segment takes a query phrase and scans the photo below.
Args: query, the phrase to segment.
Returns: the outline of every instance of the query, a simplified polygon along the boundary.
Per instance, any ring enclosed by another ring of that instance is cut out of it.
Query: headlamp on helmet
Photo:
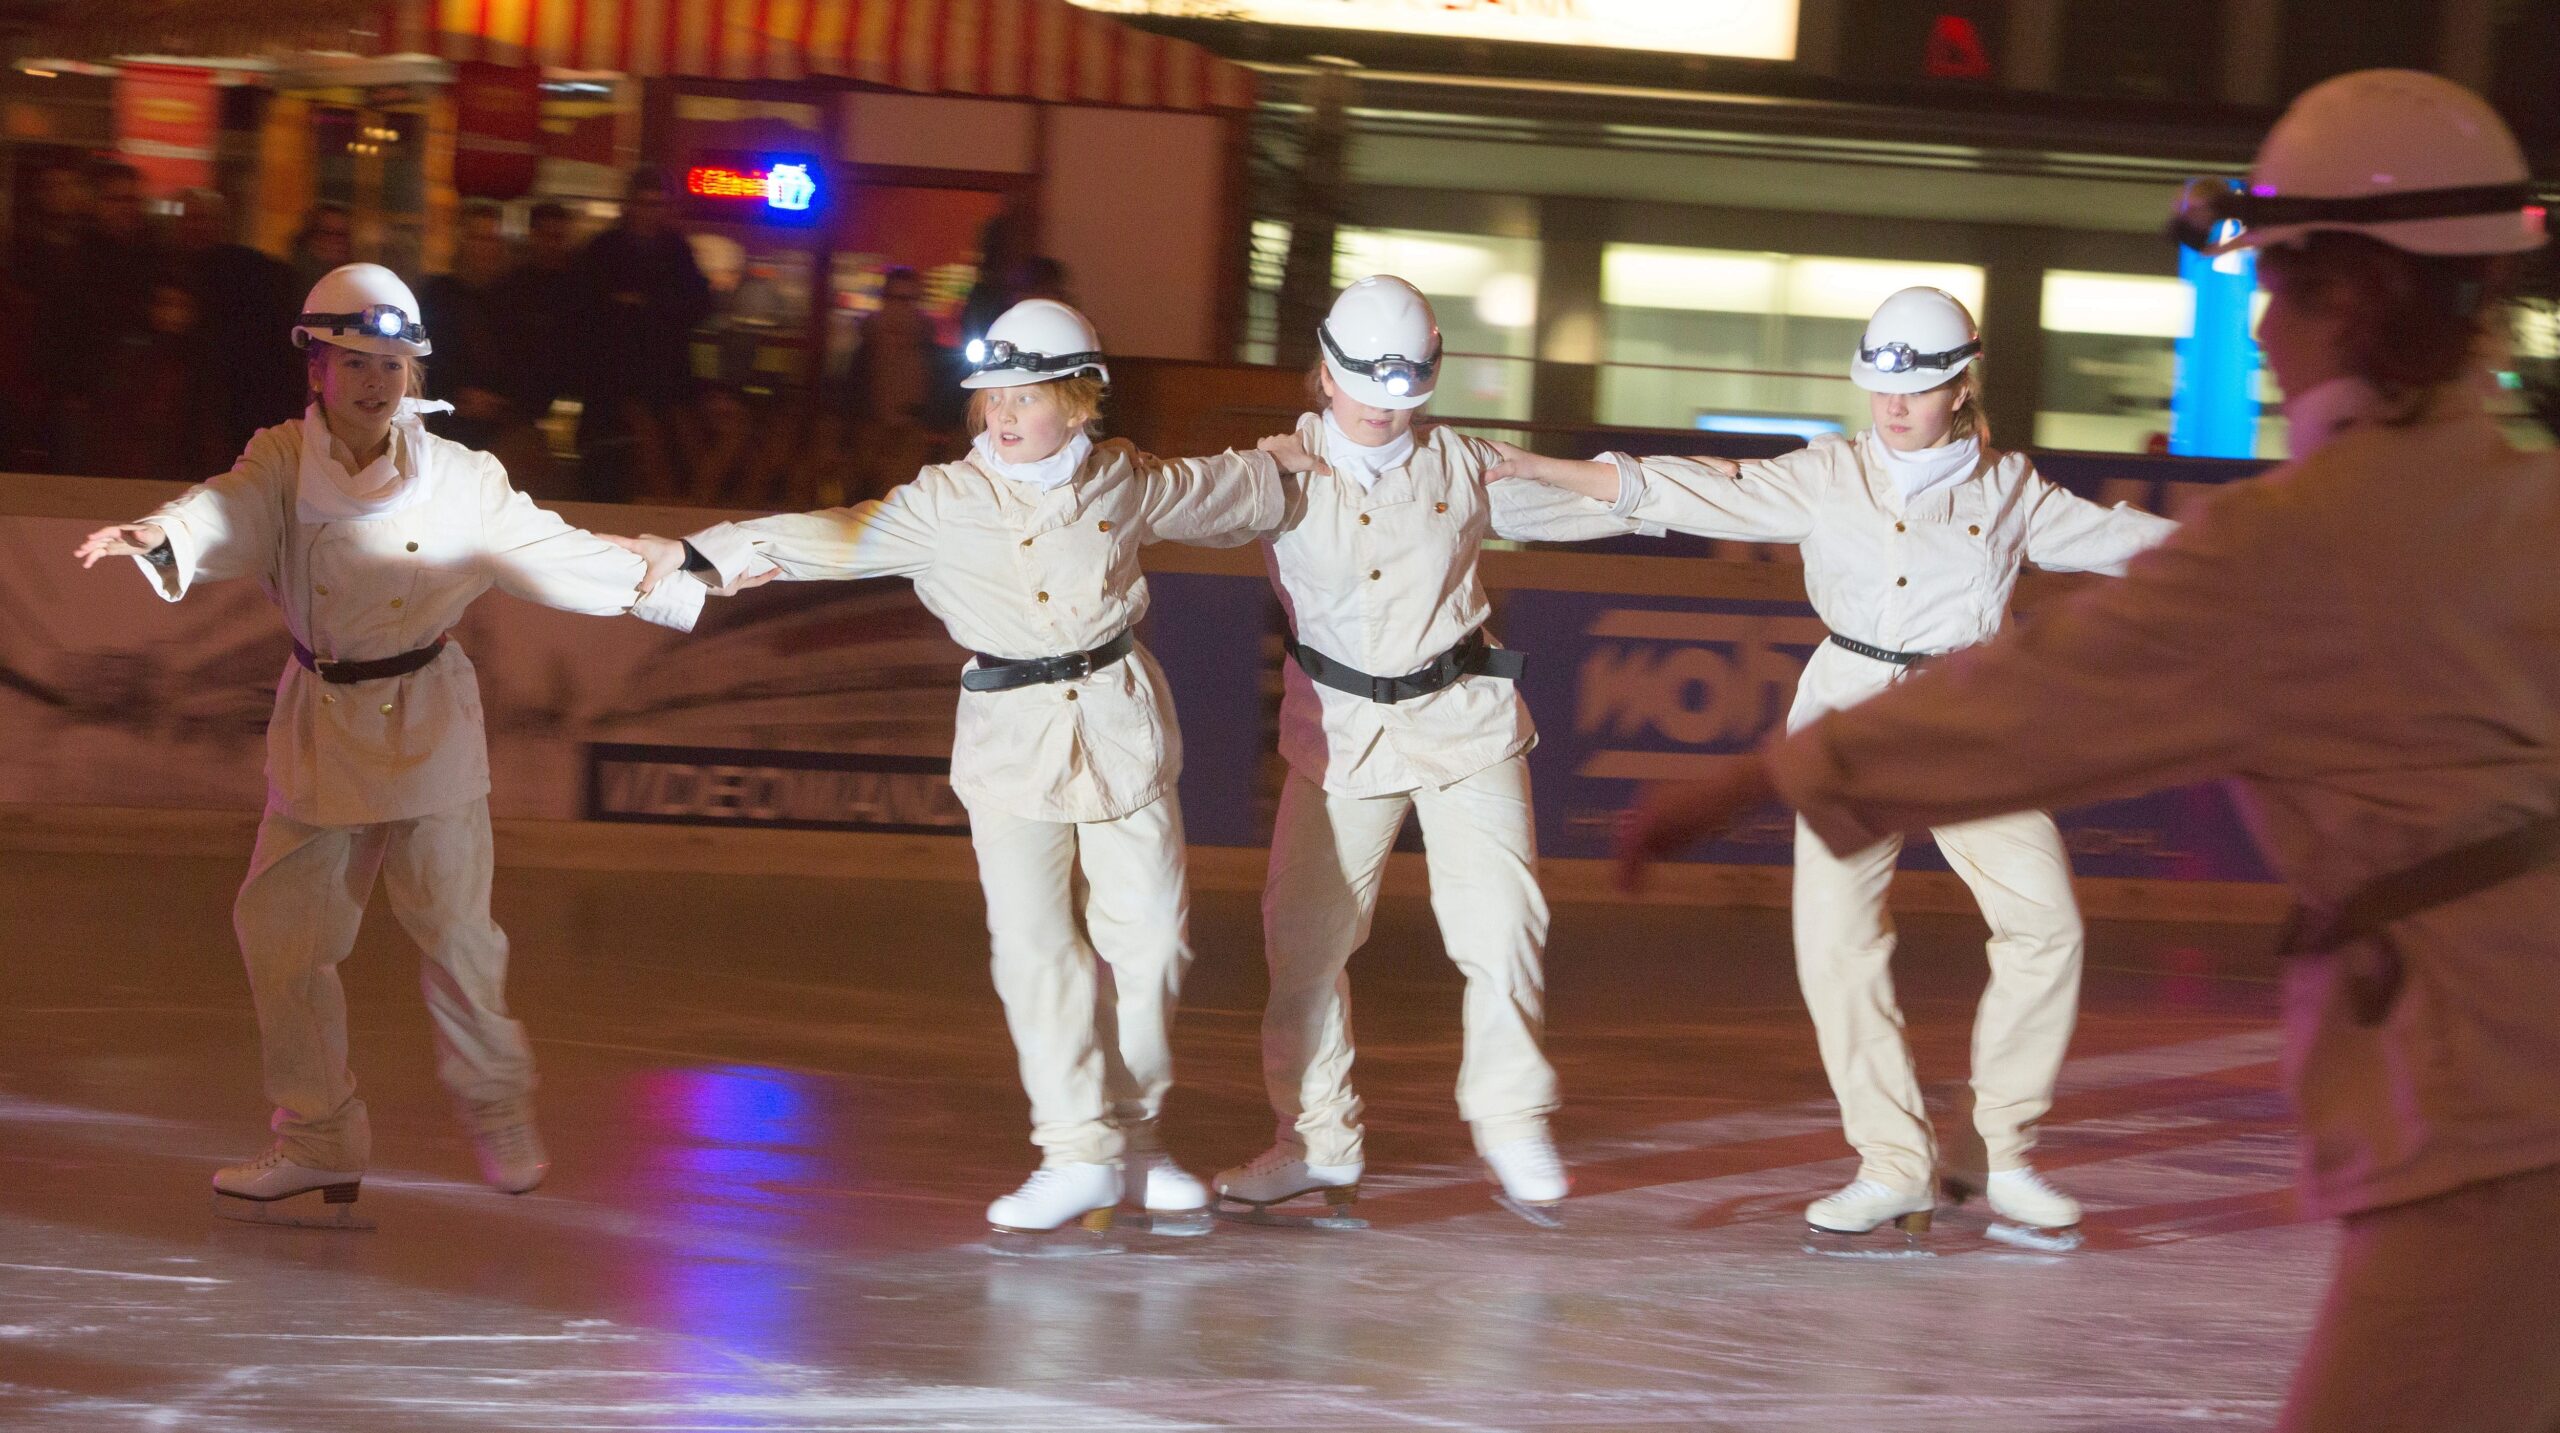
[[[1895,341],[1859,350],[1858,357],[1880,374],[1901,374],[1923,369],[1945,370],[1980,352],[1982,345],[1978,339],[1944,351],[1921,353],[1907,342]]]
[[[963,352],[974,373],[1016,370],[1048,375],[1064,375],[1100,365],[1105,358],[1101,352],[1092,350],[1056,355],[1026,351],[1006,339],[971,338]]]
[[[302,313],[297,322],[301,328],[338,334],[353,334],[396,341],[422,343],[427,341],[426,329],[397,304],[375,303],[353,313]]]
[[[1347,355],[1330,333],[1329,325],[1319,324],[1319,337],[1332,360],[1344,370],[1376,381],[1391,397],[1405,397],[1431,384],[1440,365],[1441,349],[1436,343],[1428,357],[1414,358],[1392,353],[1368,361]]]

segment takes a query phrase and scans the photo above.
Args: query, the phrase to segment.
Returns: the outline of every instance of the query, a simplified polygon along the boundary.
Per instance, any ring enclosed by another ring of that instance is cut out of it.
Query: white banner
[[[1787,61],[1795,59],[1799,0],[1076,0],[1089,8],[1122,13],[1396,32],[1484,40],[1652,50],[1689,54]]]

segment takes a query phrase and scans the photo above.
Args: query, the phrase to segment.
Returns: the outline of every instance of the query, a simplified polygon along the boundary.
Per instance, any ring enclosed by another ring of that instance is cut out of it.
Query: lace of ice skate
[[[1013,1197],[1027,1199],[1035,1196],[1046,1189],[1063,1181],[1065,1177],[1062,1172],[1044,1167],[1037,1170],[1015,1193]]]
[[[1291,1164],[1300,1162],[1300,1156],[1281,1146],[1274,1146],[1251,1160],[1239,1173],[1240,1178],[1250,1178],[1279,1171]]]
[[[1521,1141],[1507,1148],[1505,1157],[1511,1164],[1514,1179],[1562,1179],[1563,1168],[1559,1154],[1550,1140],[1533,1138]]]
[[[483,1130],[479,1136],[482,1145],[497,1162],[510,1166],[536,1162],[534,1146],[536,1136],[534,1126],[529,1120]]]
[[[2064,1196],[2039,1173],[2029,1167],[2016,1170],[2000,1172],[1997,1177],[2006,1189],[2014,1190],[2021,1189],[2028,1190],[2045,1197],[2058,1199]]]
[[[254,1159],[235,1167],[237,1177],[245,1181],[275,1169],[289,1167],[300,1168],[288,1158],[281,1145],[273,1147]]]

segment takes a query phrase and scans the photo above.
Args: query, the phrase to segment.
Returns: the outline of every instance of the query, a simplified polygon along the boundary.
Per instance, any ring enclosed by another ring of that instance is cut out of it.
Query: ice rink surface
[[[501,871],[499,911],[516,944],[513,997],[540,1054],[552,1181],[523,1199],[485,1191],[433,1075],[413,952],[379,899],[348,972],[356,1069],[376,1130],[365,1234],[265,1229],[211,1216],[209,1174],[265,1147],[252,1018],[227,919],[240,862],[0,855],[0,1427],[13,1430],[1742,1429],[1997,1433],[2267,1427],[2328,1267],[2330,1230],[2297,1222],[2288,1195],[2292,1131],[2276,1086],[2271,931],[2125,924],[2095,929],[2081,1026],[2039,1162],[2089,1206],[2087,1248],[2048,1256],[1986,1242],[1978,1212],[1941,1212],[1927,1259],[1845,1260],[1804,1253],[1800,1207],[1852,1175],[1795,987],[1782,912],[1563,906],[1550,951],[1550,1042],[1568,1100],[1554,1127],[1577,1182],[1562,1232],[1539,1231],[1495,1207],[1454,1111],[1458,987],[1421,900],[1390,900],[1353,971],[1369,1132],[1365,1234],[1222,1225],[1193,1240],[1117,1232],[1084,1257],[1006,1258],[989,1251],[982,1210],[1035,1165],[1010,1050],[987,979],[977,892],[964,886]],[[1173,1152],[1203,1178],[1269,1143],[1255,1048],[1262,980],[1253,897],[1203,895],[1169,1131]],[[1956,1131],[1972,1004],[1983,976],[1978,922],[1908,919],[1897,978],[1942,1131]]]

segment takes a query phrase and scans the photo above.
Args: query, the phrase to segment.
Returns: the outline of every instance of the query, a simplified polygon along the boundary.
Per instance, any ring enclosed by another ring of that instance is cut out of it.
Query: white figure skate
[[[1218,1214],[1244,1222],[1280,1227],[1350,1230],[1367,1229],[1369,1223],[1355,1214],[1364,1167],[1360,1162],[1337,1165],[1309,1164],[1300,1151],[1277,1144],[1248,1163],[1221,1173],[1215,1180]],[[1321,1214],[1276,1213],[1272,1207],[1310,1194],[1321,1194],[1326,1210]]]
[[[221,1169],[213,1178],[213,1210],[218,1216],[239,1221],[280,1226],[372,1231],[376,1224],[355,1212],[363,1172],[315,1169],[292,1162],[280,1145],[254,1160]],[[302,1196],[319,1193],[317,1204]]]
[[[2077,1201],[2045,1180],[2031,1166],[1990,1173],[1982,1186],[1994,1218],[1984,1230],[1989,1239],[2040,1252],[2059,1253],[2079,1248],[2084,1241],[2077,1228],[2083,1214]],[[1965,1184],[1950,1179],[1950,1187],[1970,1193]]]
[[[1035,1254],[1044,1253],[1096,1252],[1105,1247],[1097,1237],[1111,1229],[1114,1210],[1123,1197],[1124,1183],[1120,1166],[1113,1163],[1070,1163],[1040,1168],[1018,1190],[991,1203],[987,1214],[998,1252]],[[1071,1224],[1081,1225],[1081,1232],[1059,1236],[1058,1231]]]
[[[1144,1210],[1149,1232],[1174,1236],[1194,1236],[1209,1233],[1212,1226],[1209,1190],[1161,1149],[1131,1150],[1124,1160],[1126,1195]]]
[[[1898,1257],[1927,1255],[1918,1241],[1931,1227],[1935,1201],[1929,1190],[1908,1191],[1862,1177],[1833,1194],[1810,1204],[1805,1213],[1808,1229],[1806,1248],[1810,1252],[1849,1257]],[[1865,1244],[1861,1238],[1889,1222],[1903,1234],[1901,1244]]]
[[[1485,1150],[1482,1157],[1501,1187],[1495,1202],[1531,1224],[1544,1229],[1561,1229],[1564,1223],[1554,1212],[1569,1192],[1570,1181],[1550,1137],[1542,1131]]]
[[[466,1113],[482,1181],[499,1192],[516,1196],[531,1192],[545,1180],[550,1163],[527,1100],[504,1100],[473,1106]]]

